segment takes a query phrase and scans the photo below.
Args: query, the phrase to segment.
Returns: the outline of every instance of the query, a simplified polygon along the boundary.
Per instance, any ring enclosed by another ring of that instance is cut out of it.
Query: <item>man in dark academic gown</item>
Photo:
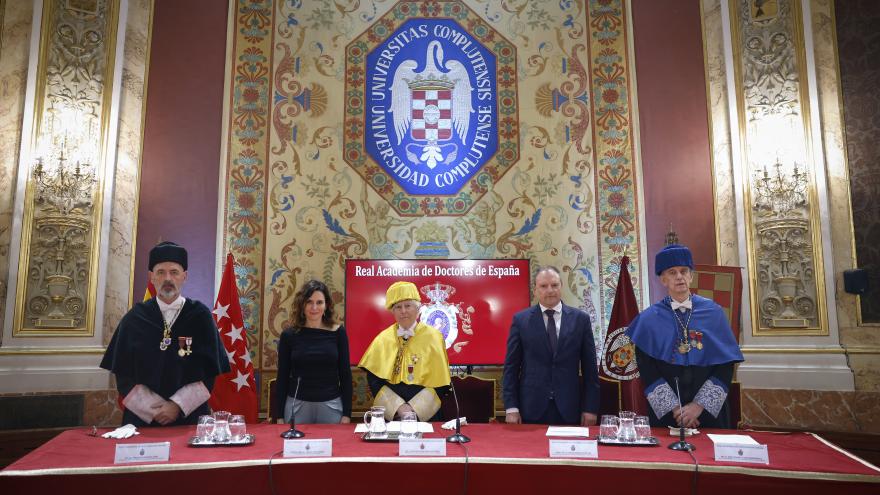
[[[656,272],[668,293],[664,299],[641,312],[629,326],[626,333],[636,346],[636,357],[649,407],[649,417],[652,426],[674,426],[720,428],[732,428],[727,397],[734,370],[734,364],[743,361],[743,356],[731,330],[726,316],[721,307],[709,299],[690,293],[693,265],[691,252],[687,247],[672,244],[659,251],[655,259]],[[677,385],[681,397],[676,392]]]
[[[449,367],[444,338],[438,329],[417,321],[421,304],[418,290],[413,283],[400,281],[391,285],[386,293],[386,306],[394,315],[395,323],[379,333],[370,344],[358,365],[367,372],[368,384],[374,397],[374,406],[385,406],[386,420],[391,420],[405,412],[414,411],[420,421],[440,421],[441,397],[447,392],[450,385]]]
[[[187,253],[185,249],[171,242],[163,242],[152,248],[149,258],[150,280],[157,289],[157,297],[135,305],[120,321],[100,366],[115,373],[119,393],[124,406],[123,423],[144,426],[195,424],[199,415],[210,413],[207,402],[216,376],[229,371],[229,363],[210,310],[201,302],[185,298],[179,294],[187,276]]]

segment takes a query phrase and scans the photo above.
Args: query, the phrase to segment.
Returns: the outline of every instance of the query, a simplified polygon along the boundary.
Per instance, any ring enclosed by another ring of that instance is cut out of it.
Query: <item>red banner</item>
[[[213,410],[224,410],[236,414],[244,415],[248,423],[258,422],[258,401],[255,382],[254,370],[248,346],[234,273],[234,259],[231,253],[227,256],[226,266],[223,273],[213,314],[230,363],[231,372],[221,375],[216,378],[209,404]]]
[[[639,313],[638,305],[629,272],[629,260],[628,256],[622,256],[620,264],[618,282],[603,349],[600,372],[604,375],[621,381],[622,405],[624,410],[634,411],[640,414],[647,414],[647,402],[642,392],[642,388],[635,356],[635,347],[625,333],[627,327]]]
[[[503,365],[506,349],[506,340],[513,315],[530,305],[530,281],[529,260],[499,260],[348,260],[346,264],[346,285],[345,310],[351,362],[356,365],[369,344],[379,332],[394,323],[393,315],[384,307],[386,290],[394,281],[403,280],[412,282],[418,287],[422,297],[421,320],[441,331],[445,337],[450,364],[463,365]]]

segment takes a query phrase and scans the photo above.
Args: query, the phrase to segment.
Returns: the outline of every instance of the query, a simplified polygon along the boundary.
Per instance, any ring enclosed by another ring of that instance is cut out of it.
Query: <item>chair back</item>
[[[495,418],[495,387],[496,381],[492,379],[484,379],[471,375],[464,377],[452,376],[454,388],[457,393],[461,417],[466,417],[469,423],[486,423]],[[451,390],[441,401],[441,414],[445,420],[455,419],[456,415],[455,401]]]
[[[267,409],[267,419],[269,423],[273,423],[277,418],[272,418],[273,405],[273,401],[275,397],[275,393],[276,378],[271,378],[267,383],[266,391],[267,395],[266,399]]]
[[[733,381],[728,392],[728,402],[730,409],[730,427],[736,429],[741,429],[742,417],[741,386],[740,382]]]
[[[622,408],[621,397],[621,381],[603,376],[599,376],[599,383],[600,403],[599,416],[606,415],[617,415]]]

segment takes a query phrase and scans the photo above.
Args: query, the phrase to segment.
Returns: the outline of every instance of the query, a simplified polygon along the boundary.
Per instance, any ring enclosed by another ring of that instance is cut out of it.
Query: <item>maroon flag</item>
[[[628,325],[639,313],[638,306],[628,268],[630,260],[627,256],[622,256],[620,264],[620,269],[616,292],[603,349],[601,372],[605,376],[621,381],[622,401],[623,409],[643,414],[647,413],[647,402],[642,392],[642,388],[635,356],[635,346],[625,334]]]
[[[209,404],[213,410],[224,410],[236,414],[244,415],[248,423],[256,423],[258,419],[258,401],[255,383],[254,368],[247,345],[247,337],[245,332],[237,287],[234,275],[234,256],[229,252],[213,312],[216,323],[229,360],[231,371],[216,378]]]

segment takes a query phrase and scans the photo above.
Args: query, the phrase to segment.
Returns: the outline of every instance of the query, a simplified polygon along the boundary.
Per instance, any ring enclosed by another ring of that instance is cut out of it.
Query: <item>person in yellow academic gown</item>
[[[374,406],[385,406],[386,420],[392,420],[407,411],[415,411],[420,421],[438,421],[441,398],[448,390],[450,383],[449,367],[444,338],[440,331],[431,326],[417,321],[421,304],[421,298],[415,285],[410,282],[399,281],[391,285],[386,292],[386,306],[394,315],[395,323],[379,333],[366,350],[358,366],[367,372],[368,383],[374,398]]]

